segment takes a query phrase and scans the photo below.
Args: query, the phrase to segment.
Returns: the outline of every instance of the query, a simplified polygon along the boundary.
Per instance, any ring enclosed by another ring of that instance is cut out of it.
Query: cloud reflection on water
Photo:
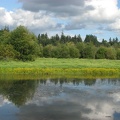
[[[73,84],[72,82],[60,84],[60,82],[59,81],[56,85],[52,82],[48,81],[44,84],[39,82],[35,91],[33,98],[28,100],[25,104],[19,107],[19,111],[16,116],[17,116],[17,120],[116,120],[120,119],[120,107],[119,109],[120,103],[120,81],[118,80],[112,81],[114,80],[101,80],[99,79],[92,83],[95,83],[93,84],[89,84],[84,81],[82,81],[78,84]],[[3,101],[0,96],[0,102],[1,106],[0,109],[4,108]]]
[[[103,84],[102,82],[98,80],[95,85],[91,86],[87,86],[84,84],[83,83],[78,85],[79,86],[73,86],[73,84],[71,88],[71,84],[63,84],[63,86],[61,88],[58,83],[55,87],[53,84],[41,85],[38,88],[35,94],[33,99],[26,104],[26,106],[22,107],[21,110],[21,114],[25,112],[22,111],[27,111],[28,116],[29,116],[29,112],[32,118],[36,112],[39,113],[38,116],[42,113],[42,116],[46,118],[46,120],[48,119],[55,120],[57,116],[58,117],[57,120],[68,120],[73,120],[73,119],[77,120],[81,119],[82,120],[94,120],[92,119],[99,120],[116,120],[115,116],[116,110],[118,114],[120,111],[120,107],[119,109],[120,103],[120,87],[117,85],[116,85],[106,82],[106,85],[101,85]],[[31,112],[28,111],[31,111],[31,106],[33,110],[32,114]]]

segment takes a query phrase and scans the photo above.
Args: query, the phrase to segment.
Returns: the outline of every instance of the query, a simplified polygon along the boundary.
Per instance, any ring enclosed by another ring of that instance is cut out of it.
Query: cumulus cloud
[[[10,28],[15,28],[16,26],[23,25],[34,31],[38,31],[37,30],[40,32],[41,31],[45,31],[49,30],[51,31],[56,29],[60,29],[58,28],[63,27],[53,19],[52,15],[42,11],[36,12],[27,11],[27,10],[18,9],[14,11],[8,11],[4,8],[0,8],[0,26],[2,27],[6,26],[10,26]]]
[[[35,31],[48,31],[64,30],[69,30],[88,29],[109,30],[116,31],[120,30],[120,25],[119,27],[120,19],[120,10],[117,5],[118,4],[118,0],[69,0],[58,0],[60,1],[54,0],[28,0],[30,1],[24,0],[17,0],[22,3],[22,8],[14,11],[8,11],[4,8],[0,8],[0,26],[4,25],[2,26],[8,25],[14,27],[14,26],[23,25],[27,26],[30,29]]]
[[[0,10],[0,25],[9,24],[7,25],[12,25],[13,23],[13,19],[11,15],[9,15],[13,12],[9,12],[5,10],[6,9],[1,7]]]
[[[81,13],[81,11],[85,6],[86,8],[85,4],[85,0],[61,0],[60,1],[54,0],[31,0],[27,1],[23,0],[20,0],[18,1],[23,3],[23,9],[32,11],[37,12],[41,10],[54,13],[55,15],[64,17],[67,16],[67,17],[70,16],[75,15]]]
[[[113,30],[120,31],[120,18],[119,18],[115,20],[116,21],[112,23],[108,26],[109,30]]]
[[[70,26],[77,26],[76,29],[79,25],[80,26],[79,29],[82,25],[84,26],[83,29],[86,25],[86,28],[95,28],[99,29],[101,28],[102,30],[104,25],[104,29],[107,29],[111,27],[113,28],[114,24],[116,27],[119,27],[115,25],[116,24],[116,20],[119,19],[120,19],[120,9],[118,9],[117,4],[117,0],[90,0],[85,2],[85,6],[90,6],[94,8],[94,9],[89,10],[82,14],[77,14],[77,15],[72,17],[71,20],[71,24],[74,24]],[[66,26],[67,28],[69,27],[67,26]],[[72,30],[72,27],[71,28]]]
[[[103,28],[102,26],[106,26],[107,27],[103,29],[106,30],[120,29],[120,26],[115,25],[120,22],[120,10],[117,5],[118,4],[118,0],[73,0],[63,0],[59,1],[53,0],[31,0],[27,1],[23,0],[20,0],[18,1],[23,3],[23,9],[35,12],[42,11],[47,11],[45,12],[51,13],[56,17],[65,21],[66,21],[65,29],[68,30],[77,29],[97,28],[98,30],[98,28],[102,30]]]
[[[91,2],[86,2],[87,5],[90,5],[94,7],[95,9],[93,11],[89,11],[88,13],[91,19],[92,17],[94,20],[95,21],[106,22],[110,21],[110,22],[115,20],[119,15],[119,10],[117,6],[117,0],[91,0]]]

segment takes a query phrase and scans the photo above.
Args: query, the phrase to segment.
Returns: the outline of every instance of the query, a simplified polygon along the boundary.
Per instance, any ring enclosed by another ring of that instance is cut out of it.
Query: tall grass
[[[102,59],[98,60],[88,59],[65,59],[49,58],[40,58],[42,59],[37,59],[37,60],[33,62],[29,62],[15,61],[0,61],[0,68],[116,68],[120,69],[120,60],[110,60]]]
[[[100,76],[120,76],[120,61],[118,60],[103,60],[79,59],[64,59],[46,58],[40,58],[42,59],[37,59],[37,60],[33,62],[29,62],[13,61],[0,61],[0,73],[1,75],[5,74],[20,75],[20,74],[24,75],[39,75],[43,76],[48,75],[46,76],[50,75],[55,76],[55,75],[60,76],[67,76],[65,75],[72,76],[95,76],[93,77]]]

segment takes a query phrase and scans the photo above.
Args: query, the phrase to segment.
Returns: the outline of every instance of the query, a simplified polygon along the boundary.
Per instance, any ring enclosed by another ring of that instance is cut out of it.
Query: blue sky
[[[118,0],[66,0],[60,0],[62,1],[54,0],[28,0],[30,1],[24,0],[0,0],[0,28],[2,28],[7,25],[8,26],[13,30],[16,26],[23,25],[25,26],[36,34],[41,33],[47,32],[49,35],[53,35],[57,33],[60,34],[63,30],[65,34],[70,35],[80,34],[84,39],[86,35],[87,34],[92,34],[97,36],[100,42],[104,37],[104,39],[109,40],[110,37],[114,38],[117,37],[120,39],[120,1]]]
[[[7,9],[8,10],[12,10],[17,9],[23,6],[22,5],[22,4],[16,0],[0,0],[0,7],[3,7]]]

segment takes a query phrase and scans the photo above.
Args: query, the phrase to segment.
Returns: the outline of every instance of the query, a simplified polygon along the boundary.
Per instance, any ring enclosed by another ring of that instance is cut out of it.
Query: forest
[[[61,35],[56,34],[56,35],[49,37],[47,33],[43,34],[43,33],[38,35],[38,36],[31,32],[26,27],[22,26],[18,26],[13,30],[9,30],[9,27],[4,27],[4,28],[0,30],[0,60],[11,60],[32,61],[39,57],[42,58],[73,58],[99,59],[111,59],[120,60],[120,42],[117,37],[115,38],[111,38],[108,40],[103,39],[102,42],[99,42],[96,36],[95,36],[91,34],[86,36],[84,40],[82,39],[80,34],[78,35],[74,35],[73,37],[68,35],[65,35],[64,32],[61,32]]]

